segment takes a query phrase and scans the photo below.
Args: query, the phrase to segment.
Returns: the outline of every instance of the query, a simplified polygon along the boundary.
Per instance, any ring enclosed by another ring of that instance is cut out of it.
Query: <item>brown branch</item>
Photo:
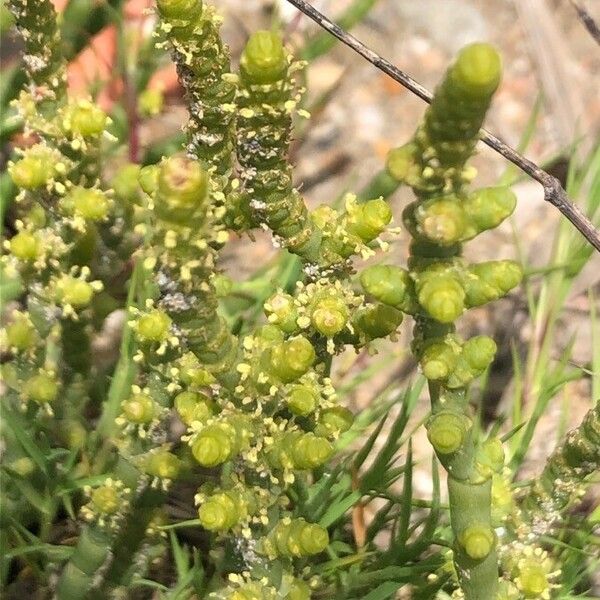
[[[595,41],[600,45],[600,27],[586,9],[574,0],[570,0],[571,4],[575,9],[578,15],[584,26],[590,34]]]
[[[578,207],[569,198],[559,181],[536,164],[523,156],[500,139],[482,128],[479,138],[487,145],[493,149],[541,184],[544,190],[544,199],[558,209],[578,230],[595,249],[600,253],[600,233]],[[342,29],[304,0],[286,0],[343,43],[348,46],[372,64],[419,97],[428,103],[432,102],[432,93],[407,74],[366,46],[356,38]]]

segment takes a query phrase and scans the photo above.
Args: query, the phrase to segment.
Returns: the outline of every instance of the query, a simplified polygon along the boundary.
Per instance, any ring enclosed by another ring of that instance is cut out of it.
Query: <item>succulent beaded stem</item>
[[[560,513],[577,495],[586,477],[597,471],[600,467],[600,402],[587,412],[581,424],[576,428],[568,433],[566,437],[549,458],[542,473],[528,493],[524,500],[524,507],[530,511],[535,524],[536,519],[551,524],[560,518]]]
[[[222,317],[217,314],[217,298],[211,278],[215,267],[215,251],[211,246],[219,243],[221,233],[218,226],[219,209],[215,197],[220,195],[219,185],[199,162],[184,156],[178,155],[164,160],[158,167],[151,167],[142,172],[142,184],[152,201],[153,234],[146,258],[146,264],[157,272],[156,283],[158,290],[156,301],[158,311],[148,312],[138,322],[138,336],[147,350],[156,351],[170,342],[174,329],[180,334],[174,338],[178,351],[187,350],[195,354],[201,364],[217,372],[224,372],[230,368],[237,349],[236,342]]]
[[[221,190],[227,190],[232,170],[236,108],[234,102],[236,87],[235,77],[230,72],[229,50],[222,40],[219,31],[221,20],[212,7],[205,6],[201,0],[158,0],[157,5],[160,21],[160,28],[167,38],[182,86],[185,90],[190,118],[186,130],[188,141],[187,149],[190,155],[196,157],[218,174]]]
[[[15,18],[16,25],[25,42],[25,51],[24,60],[26,69],[30,82],[37,88],[37,92],[51,100],[61,100],[66,92],[66,65],[62,55],[60,34],[58,28],[55,10],[51,0],[10,0],[7,4]],[[48,94],[43,93],[46,89]]]
[[[293,169],[288,156],[292,132],[292,120],[294,113],[307,118],[307,112],[297,108],[303,92],[297,85],[293,74],[305,65],[296,61],[284,46],[281,34],[268,31],[259,31],[251,35],[241,56],[238,93],[236,99],[239,110],[237,121],[236,151],[239,168],[239,187],[229,197],[227,221],[232,228],[242,230],[260,226],[271,231],[277,245],[281,245],[300,257],[306,266],[306,272],[312,278],[348,275],[348,260],[352,255],[371,252],[367,246],[381,234],[392,219],[392,213],[382,198],[364,199],[365,205],[360,207],[352,194],[346,196],[346,210],[341,214],[327,206],[322,206],[311,212],[293,182]]]
[[[292,76],[293,70],[298,68],[298,63],[293,63],[284,48],[281,36],[275,32],[260,31],[253,34],[247,42],[240,63],[240,87],[238,97],[239,113],[237,133],[237,153],[240,170],[241,185],[240,212],[250,224],[264,223],[291,251],[314,261],[318,256],[321,240],[321,233],[311,219],[304,201],[293,185],[292,168],[288,161],[288,156],[293,114],[299,99]]]
[[[464,186],[473,179],[476,172],[465,164],[474,150],[485,114],[501,76],[500,60],[495,50],[486,44],[474,44],[462,50],[439,86],[412,141],[390,152],[386,168],[393,178],[412,187],[418,199],[404,210],[404,222],[412,237],[408,275],[399,269],[392,271],[405,288],[414,294],[415,305],[403,308],[415,315],[413,348],[429,381],[432,415],[427,424],[428,437],[448,475],[451,523],[455,538],[454,555],[460,583],[467,600],[489,600],[496,597],[498,582],[496,539],[491,520],[491,474],[503,466],[503,451],[499,441],[492,439],[482,442],[476,436],[466,394],[467,385],[490,364],[496,349],[493,340],[482,335],[463,342],[455,333],[454,322],[466,308],[483,304],[501,296],[517,284],[521,277],[520,267],[510,261],[494,261],[469,266],[459,257],[463,242],[501,223],[514,210],[515,200],[509,189],[495,188],[468,193]],[[364,288],[385,299],[384,289],[375,274],[365,273],[362,279]],[[401,296],[386,301],[400,308]]]

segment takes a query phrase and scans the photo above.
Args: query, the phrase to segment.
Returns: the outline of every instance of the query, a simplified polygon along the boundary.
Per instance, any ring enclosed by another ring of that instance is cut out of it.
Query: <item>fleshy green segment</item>
[[[236,146],[237,159],[240,166],[240,188],[228,195],[226,220],[229,227],[240,230],[263,227],[271,231],[278,245],[284,246],[303,260],[326,269],[333,268],[341,271],[347,268],[346,259],[362,251],[385,230],[392,217],[390,206],[381,198],[369,199],[363,204],[359,204],[354,196],[347,197],[345,210],[342,214],[326,205],[310,212],[299,191],[294,188],[292,167],[288,157],[292,133],[292,117],[295,111],[306,117],[305,111],[297,110],[303,90],[297,86],[293,75],[302,65],[292,60],[279,33],[260,31],[251,35],[243,52],[240,63],[240,82],[236,99],[238,108]],[[331,325],[322,321],[323,334],[346,324],[339,315],[330,315],[326,318],[332,321]]]
[[[167,36],[177,68],[180,81],[185,90],[189,107],[190,119],[187,125],[188,150],[209,167],[213,167],[218,175],[216,179],[221,189],[227,192],[232,166],[234,143],[234,122],[236,113],[234,103],[236,88],[234,80],[231,76],[229,50],[220,37],[220,20],[214,12],[206,8],[200,0],[159,0],[157,4],[160,18],[160,26]]]
[[[273,556],[294,557],[305,557],[318,554],[324,550],[329,543],[328,531],[316,524],[310,523],[301,518],[293,520],[282,521],[277,524],[264,541],[265,548],[268,554]]]
[[[280,35],[274,32],[258,31],[250,37],[243,52],[240,64],[241,81],[238,97],[239,112],[237,122],[237,155],[240,166],[241,192],[236,196],[232,196],[229,211],[229,219],[232,227],[244,229],[263,223],[293,251],[301,256],[315,259],[318,255],[322,234],[312,221],[302,197],[293,187],[292,168],[288,161],[288,154],[291,137],[292,113],[295,107],[295,85],[290,70],[290,63]]]
[[[267,31],[258,31],[251,35],[242,54],[240,62],[240,69],[244,78],[250,83],[263,84],[273,83],[284,78],[287,71],[288,63],[281,36],[275,32]]]
[[[391,152],[388,158],[387,168],[392,177],[409,185],[420,195],[430,195],[450,192],[460,187],[462,183],[471,179],[473,175],[463,167],[474,150],[485,114],[501,78],[501,60],[495,49],[487,43],[477,43],[468,46],[461,51],[436,90],[433,100],[412,142]]]

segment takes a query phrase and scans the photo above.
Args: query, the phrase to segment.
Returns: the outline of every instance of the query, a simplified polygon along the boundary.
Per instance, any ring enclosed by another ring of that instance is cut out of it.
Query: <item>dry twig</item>
[[[482,141],[541,184],[544,190],[544,199],[558,209],[578,230],[593,247],[600,253],[600,233],[578,207],[571,201],[557,178],[548,173],[532,161],[523,156],[496,136],[482,128],[480,136]],[[356,38],[345,31],[304,0],[286,0],[289,2],[319,25],[372,64],[429,104],[432,99],[432,93],[407,74],[366,46]]]
[[[585,27],[596,42],[600,45],[600,27],[586,9],[574,0],[570,0],[573,6],[577,12],[580,19]]]

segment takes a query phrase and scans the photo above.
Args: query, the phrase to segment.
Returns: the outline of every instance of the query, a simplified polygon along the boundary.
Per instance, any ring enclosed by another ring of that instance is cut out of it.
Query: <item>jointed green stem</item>
[[[61,44],[54,7],[51,0],[9,0],[8,5],[15,17],[17,27],[21,33],[25,42],[26,53],[24,57],[27,72],[31,82],[36,85],[39,89],[48,88],[53,95],[52,99],[59,100],[64,96],[66,89],[66,77],[65,62],[62,55]]]
[[[586,477],[600,469],[600,401],[585,416],[580,426],[568,433],[565,439],[556,449],[548,460],[540,478],[536,482],[525,500],[525,506],[531,508],[534,515],[539,509],[543,519],[551,521],[558,517],[558,512],[566,506],[575,497]]]
[[[512,211],[515,203],[508,192],[493,190],[467,195],[463,186],[474,176],[465,165],[474,149],[484,116],[500,78],[500,61],[494,50],[487,45],[474,44],[461,52],[441,83],[412,142],[389,153],[387,172],[378,178],[386,190],[393,190],[388,177],[412,186],[419,200],[405,209],[404,220],[413,238],[409,263],[417,306],[411,308],[416,314],[413,347],[429,380],[432,415],[427,423],[428,436],[441,463],[447,471],[451,522],[455,537],[454,558],[461,586],[467,600],[491,600],[497,597],[498,581],[496,540],[491,521],[491,473],[502,465],[502,447],[493,440],[483,443],[476,439],[466,395],[466,385],[489,365],[495,350],[493,341],[482,336],[463,342],[455,335],[453,322],[467,307],[480,305],[503,294],[520,280],[520,270],[507,263],[485,263],[467,267],[459,257],[462,242],[496,225]],[[410,291],[409,280],[399,269],[397,277],[407,282],[406,289]],[[376,281],[370,288],[377,290]]]
[[[229,50],[222,40],[219,32],[220,18],[211,7],[204,6],[202,0],[191,0],[182,2],[178,0],[158,0],[157,4],[162,27],[166,34],[181,83],[185,90],[189,109],[190,117],[187,127],[188,149],[189,153],[205,163],[206,167],[213,167],[222,178],[220,182],[221,189],[227,189],[232,169],[235,110],[234,100],[236,89],[235,78],[230,75]]]

